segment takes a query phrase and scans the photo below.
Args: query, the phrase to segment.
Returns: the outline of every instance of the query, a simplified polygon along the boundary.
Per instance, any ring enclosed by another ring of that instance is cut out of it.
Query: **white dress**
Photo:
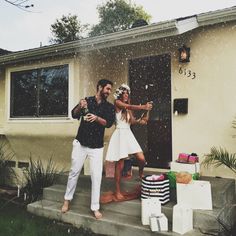
[[[129,154],[133,154],[138,152],[142,152],[142,150],[140,146],[134,136],[130,128],[130,124],[124,120],[120,119],[122,118],[121,111],[117,113],[116,114],[116,128],[112,135],[110,140],[109,143],[106,155],[106,160],[109,161],[118,161],[123,158],[127,158]]]

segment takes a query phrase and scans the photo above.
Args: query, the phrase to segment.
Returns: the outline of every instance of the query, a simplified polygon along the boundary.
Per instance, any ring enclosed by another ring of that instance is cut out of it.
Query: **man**
[[[80,100],[79,104],[72,109],[72,117],[79,120],[85,109],[88,109],[89,112],[86,117],[82,116],[80,126],[76,137],[73,142],[73,148],[71,156],[72,162],[70,173],[69,173],[66,191],[64,198],[64,203],[61,210],[64,213],[69,210],[69,204],[73,197],[76,187],[77,181],[85,160],[87,156],[90,161],[90,167],[92,187],[91,192],[91,209],[93,212],[96,219],[99,219],[103,216],[99,210],[100,206],[99,202],[100,196],[100,189],[102,176],[103,158],[103,141],[105,128],[111,127],[115,120],[115,110],[113,105],[107,101],[108,96],[110,95],[113,84],[111,81],[103,79],[97,82],[97,92],[95,96],[85,98]]]

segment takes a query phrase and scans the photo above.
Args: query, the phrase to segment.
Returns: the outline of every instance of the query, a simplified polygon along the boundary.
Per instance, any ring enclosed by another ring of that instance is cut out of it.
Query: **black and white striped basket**
[[[160,201],[162,205],[163,205],[169,202],[170,200],[170,191],[169,180],[166,176],[164,180],[150,180],[146,178],[151,176],[149,175],[142,177],[141,196],[141,198],[144,199],[155,197],[159,198]]]

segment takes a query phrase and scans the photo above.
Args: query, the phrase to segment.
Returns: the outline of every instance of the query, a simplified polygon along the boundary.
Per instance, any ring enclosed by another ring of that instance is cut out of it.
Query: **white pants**
[[[99,209],[100,207],[99,201],[100,197],[100,189],[102,176],[103,158],[103,148],[89,148],[81,145],[79,141],[75,139],[73,142],[73,148],[71,157],[72,161],[72,163],[68,178],[67,186],[66,191],[64,198],[66,200],[72,200],[76,187],[78,179],[80,173],[86,158],[88,157],[90,161],[90,170],[92,187],[91,192],[91,210],[94,211]]]

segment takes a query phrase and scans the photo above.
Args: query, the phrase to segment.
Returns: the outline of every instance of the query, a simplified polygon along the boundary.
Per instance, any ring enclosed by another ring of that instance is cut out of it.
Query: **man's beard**
[[[107,99],[109,95],[108,93],[104,93],[102,90],[100,93],[101,98],[105,100],[107,100]]]

